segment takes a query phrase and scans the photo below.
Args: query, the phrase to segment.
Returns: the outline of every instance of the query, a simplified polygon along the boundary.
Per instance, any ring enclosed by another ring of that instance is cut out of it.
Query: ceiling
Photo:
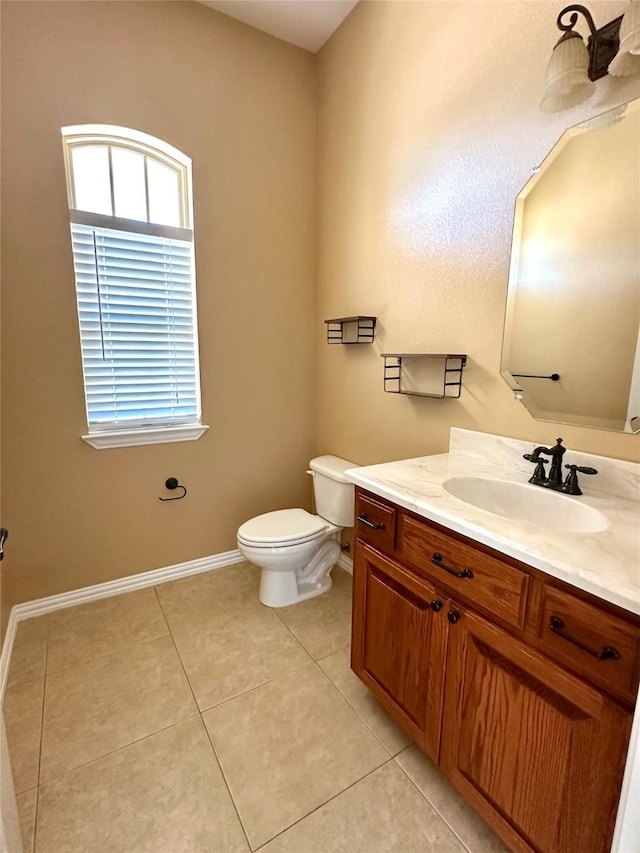
[[[356,5],[359,0],[198,0],[203,4],[274,36],[315,53],[320,49]]]

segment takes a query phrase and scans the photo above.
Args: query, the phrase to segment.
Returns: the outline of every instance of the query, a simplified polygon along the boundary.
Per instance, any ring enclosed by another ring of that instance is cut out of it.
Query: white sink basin
[[[474,477],[460,477],[443,482],[444,489],[453,496],[467,503],[499,516],[532,523],[550,530],[580,533],[598,532],[607,528],[607,519],[599,511],[577,500],[557,492],[541,487],[528,484]]]

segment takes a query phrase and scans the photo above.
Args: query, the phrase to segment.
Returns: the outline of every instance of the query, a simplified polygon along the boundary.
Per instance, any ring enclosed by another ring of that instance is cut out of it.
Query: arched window
[[[198,438],[206,428],[201,423],[191,188],[191,160],[167,143],[131,129],[101,125],[62,127],[67,181],[89,436],[82,437],[97,448]]]

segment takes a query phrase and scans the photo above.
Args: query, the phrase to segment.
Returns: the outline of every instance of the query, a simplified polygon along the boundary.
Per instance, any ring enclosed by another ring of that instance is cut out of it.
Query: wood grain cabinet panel
[[[438,759],[447,627],[447,604],[432,586],[416,578],[391,560],[358,541],[354,569],[354,592],[352,669],[375,694],[386,709],[434,761]]]
[[[557,660],[594,683],[631,704],[635,700],[640,666],[640,626],[615,615],[564,591],[545,584],[538,623],[538,647]]]
[[[525,572],[481,550],[471,547],[464,542],[451,536],[426,522],[420,521],[408,515],[402,514],[399,519],[398,542],[398,559],[408,563],[433,581],[451,588],[453,593],[484,608],[506,622],[520,628],[524,625],[529,577]]]
[[[355,513],[355,536],[372,545],[379,550],[389,554],[393,552],[395,544],[396,522],[397,512],[395,507],[378,500],[369,495],[363,493],[358,490],[356,494]]]
[[[474,614],[465,611],[450,633],[441,758],[441,766],[453,783],[492,824],[514,850],[559,853],[605,853],[609,851],[632,716],[595,689],[553,665],[535,651]]]

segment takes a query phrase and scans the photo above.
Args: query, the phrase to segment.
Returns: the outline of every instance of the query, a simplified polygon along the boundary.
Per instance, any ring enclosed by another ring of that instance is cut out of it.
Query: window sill
[[[94,448],[99,450],[111,448],[170,443],[198,440],[210,426],[206,425],[176,425],[156,428],[121,430],[109,432],[98,432],[82,436],[82,439]]]

